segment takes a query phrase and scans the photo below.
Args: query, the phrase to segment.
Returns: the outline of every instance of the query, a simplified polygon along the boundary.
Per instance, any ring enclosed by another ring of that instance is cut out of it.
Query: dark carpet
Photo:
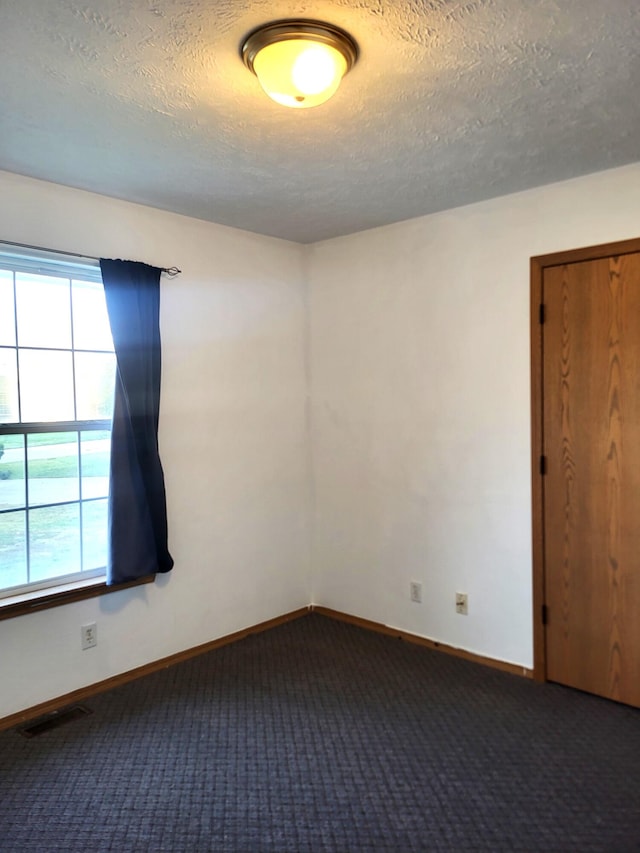
[[[27,740],[15,730],[0,733],[0,851],[172,851],[294,852],[423,851],[640,851],[640,711],[550,684],[542,685],[316,615],[311,615],[97,696],[86,703],[95,713]]]

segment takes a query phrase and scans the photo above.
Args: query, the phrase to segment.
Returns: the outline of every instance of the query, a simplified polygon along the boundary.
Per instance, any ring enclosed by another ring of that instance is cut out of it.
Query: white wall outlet
[[[422,603],[422,584],[418,582],[412,581],[410,584],[410,600],[415,603]]]
[[[81,626],[81,648],[83,650],[97,646],[97,624],[93,622]]]
[[[466,593],[462,593],[456,592],[455,601],[456,613],[463,615],[468,615],[468,597]]]

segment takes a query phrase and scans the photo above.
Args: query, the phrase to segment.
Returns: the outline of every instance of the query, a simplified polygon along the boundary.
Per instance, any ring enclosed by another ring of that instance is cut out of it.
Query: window
[[[88,263],[66,263],[40,252],[27,256],[3,251],[0,244],[0,598],[105,574],[107,547],[107,507],[111,426],[115,372],[115,358],[99,267]]]

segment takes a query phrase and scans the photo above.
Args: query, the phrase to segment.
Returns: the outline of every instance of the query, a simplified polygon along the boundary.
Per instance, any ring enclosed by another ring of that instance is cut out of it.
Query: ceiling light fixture
[[[356,43],[349,34],[335,26],[312,20],[283,20],[264,25],[248,35],[241,47],[241,54],[245,64],[257,77],[266,94],[280,104],[295,108],[308,108],[324,103],[336,92],[343,76],[353,67],[358,55],[358,49]]]

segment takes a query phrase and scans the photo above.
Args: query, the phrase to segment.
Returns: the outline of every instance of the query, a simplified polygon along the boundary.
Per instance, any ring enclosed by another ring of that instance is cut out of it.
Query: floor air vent
[[[82,717],[89,715],[94,712],[84,706],[79,705],[75,705],[50,714],[18,730],[21,735],[27,738],[35,737],[55,728],[74,721]]]

